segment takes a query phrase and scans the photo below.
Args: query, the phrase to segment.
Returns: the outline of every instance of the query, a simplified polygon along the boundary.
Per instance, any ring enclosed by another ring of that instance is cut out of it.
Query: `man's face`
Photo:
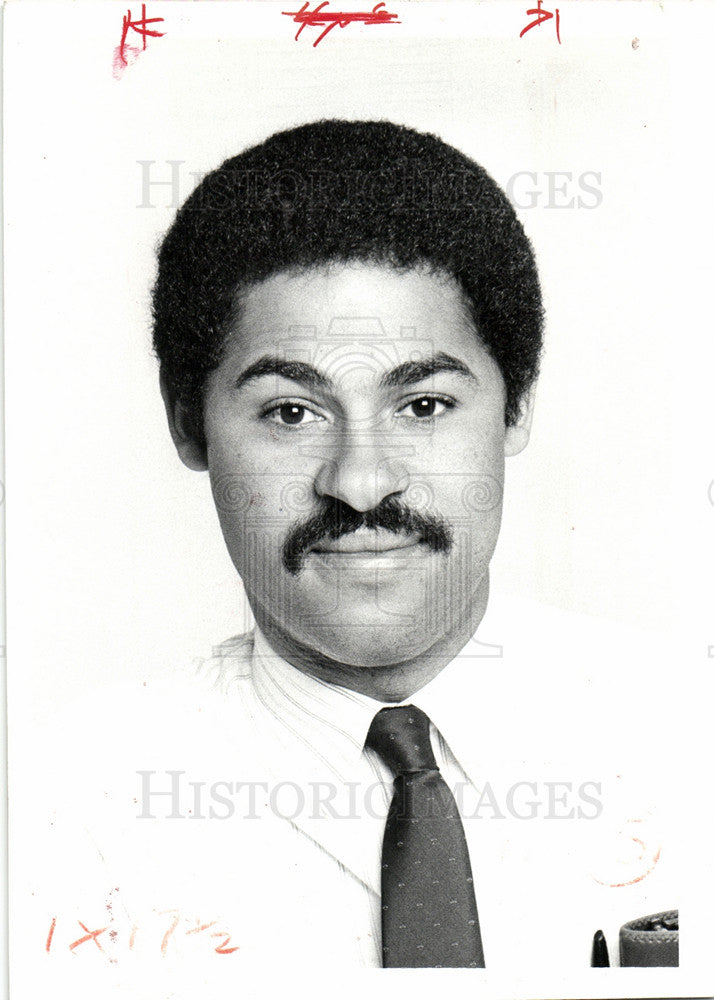
[[[226,543],[259,623],[291,643],[343,664],[368,667],[407,662],[475,631],[488,591],[488,567],[499,532],[505,455],[521,449],[528,432],[504,426],[505,387],[499,369],[476,335],[456,283],[423,270],[396,271],[384,265],[334,264],[294,275],[275,275],[245,292],[221,365],[208,376],[204,414],[206,456],[215,502]]]

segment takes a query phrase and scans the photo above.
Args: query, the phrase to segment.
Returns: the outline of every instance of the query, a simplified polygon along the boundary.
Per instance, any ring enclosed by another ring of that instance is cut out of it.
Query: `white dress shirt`
[[[62,720],[55,759],[47,760],[45,792],[34,800],[38,830],[48,795],[59,801],[48,846],[34,853],[32,869],[19,876],[33,907],[22,923],[40,943],[48,979],[95,967],[95,994],[110,995],[104,978],[114,974],[126,996],[131,982],[152,983],[162,996],[170,969],[176,980],[211,993],[215,977],[271,967],[278,958],[288,968],[354,969],[381,965],[380,859],[384,824],[393,788],[392,774],[364,741],[380,702],[305,674],[276,655],[260,631],[224,642],[197,672],[136,686],[120,684]],[[461,809],[472,867],[488,978],[505,995],[583,995],[593,933],[604,928],[616,965],[618,928],[630,918],[683,905],[674,841],[653,809],[681,774],[675,754],[659,755],[653,768],[650,747],[677,693],[654,689],[652,676],[663,676],[637,634],[618,633],[549,609],[508,604],[489,610],[476,637],[438,676],[407,700],[429,715],[434,756]],[[103,953],[90,941],[71,950],[81,921],[90,929],[107,925]],[[233,785],[231,820],[208,793],[220,781]],[[141,819],[140,771],[152,774],[151,819]],[[216,930],[241,947],[233,955],[215,954],[210,935]],[[170,774],[180,775],[181,803],[173,819]],[[245,819],[245,789],[254,785],[256,819]],[[193,934],[189,921],[200,921],[216,927]],[[49,953],[44,950],[51,920],[57,920]],[[592,985],[592,995],[605,995],[601,977]],[[160,949],[176,912],[180,921]]]
[[[382,841],[386,816],[393,794],[394,775],[375,751],[364,746],[374,716],[386,704],[368,696],[324,681],[297,669],[275,653],[262,632],[255,628],[252,677],[257,697],[274,721],[276,738],[282,745],[285,758],[305,780],[312,773],[314,783],[324,777],[326,767],[334,773],[336,799],[344,787],[351,787],[355,811],[359,810],[359,837],[366,867],[372,874],[372,921],[379,941],[380,909],[379,895]],[[459,676],[448,667],[413,696],[400,703],[389,702],[389,706],[416,704],[430,719],[431,742],[437,764],[458,803],[465,802],[476,790],[432,718],[432,712],[438,719],[446,715],[442,706],[458,702]],[[326,799],[334,789],[324,788]]]

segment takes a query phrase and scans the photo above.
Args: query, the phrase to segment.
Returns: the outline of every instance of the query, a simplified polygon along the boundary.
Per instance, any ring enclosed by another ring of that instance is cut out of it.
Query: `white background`
[[[547,309],[547,338],[532,441],[524,454],[508,462],[504,525],[493,569],[495,589],[676,637],[682,658],[652,684],[674,684],[681,664],[698,680],[692,698],[709,698],[714,652],[711,579],[714,472],[712,440],[712,231],[710,122],[712,10],[702,3],[561,3],[561,46],[550,23],[519,39],[528,3],[390,3],[402,25],[338,29],[314,49],[309,28],[296,44],[295,27],[280,12],[300,4],[152,3],[148,14],[164,16],[165,37],[154,40],[119,80],[112,75],[112,55],[120,37],[124,3],[23,3],[5,6],[6,282],[7,467],[10,765],[18,783],[43,754],[42,727],[60,706],[114,678],[164,674],[247,624],[241,588],[223,547],[206,479],[180,466],[166,429],[150,345],[149,293],[154,274],[154,250],[175,213],[168,187],[151,189],[152,208],[142,208],[141,160],[154,160],[153,178],[169,179],[168,160],[179,160],[181,201],[194,184],[190,171],[204,171],[276,130],[320,117],[387,118],[437,133],[481,162],[504,187],[519,170],[535,173],[514,188],[522,204],[537,190],[538,203],[519,212],[537,253]],[[595,208],[577,207],[579,176],[588,170],[598,174],[602,200]],[[570,172],[574,181],[554,200],[570,208],[550,207],[547,171]],[[672,719],[672,741],[688,719]]]

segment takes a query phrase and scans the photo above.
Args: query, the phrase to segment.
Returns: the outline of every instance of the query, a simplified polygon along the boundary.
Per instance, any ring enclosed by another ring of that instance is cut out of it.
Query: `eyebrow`
[[[277,376],[315,388],[334,389],[333,380],[313,365],[307,362],[283,359],[272,355],[265,355],[252,364],[239,375],[234,384],[235,389],[239,389],[248,383],[265,376]],[[477,378],[466,364],[454,357],[443,352],[438,352],[432,357],[404,362],[382,375],[379,382],[381,387],[400,388],[416,384],[434,375],[445,372],[457,374],[478,383]]]
[[[302,383],[310,387],[330,388],[332,384],[331,380],[310,363],[282,359],[276,356],[267,355],[262,357],[242,372],[235,382],[235,388],[239,389],[249,382],[256,380],[262,377],[274,375],[293,381]]]
[[[380,383],[387,387],[404,387],[418,383],[436,374],[447,372],[463,376],[477,383],[477,378],[466,364],[454,357],[443,352],[437,352],[433,357],[408,361],[396,367],[382,376]]]

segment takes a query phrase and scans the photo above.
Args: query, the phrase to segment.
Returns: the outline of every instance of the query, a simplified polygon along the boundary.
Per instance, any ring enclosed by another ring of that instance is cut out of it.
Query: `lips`
[[[324,539],[314,545],[309,551],[322,555],[360,556],[398,555],[406,550],[414,549],[422,544],[422,537],[416,533],[400,534],[379,530],[375,531],[367,530],[359,530],[335,539]]]
[[[295,575],[301,572],[306,561],[321,562],[334,568],[374,563],[381,566],[387,563],[403,565],[407,559],[420,558],[437,553],[448,554],[452,544],[452,529],[436,512],[420,512],[411,510],[395,497],[389,495],[372,511],[359,512],[338,500],[325,496],[316,512],[302,523],[296,524],[288,534],[283,545],[283,564],[288,572]]]

